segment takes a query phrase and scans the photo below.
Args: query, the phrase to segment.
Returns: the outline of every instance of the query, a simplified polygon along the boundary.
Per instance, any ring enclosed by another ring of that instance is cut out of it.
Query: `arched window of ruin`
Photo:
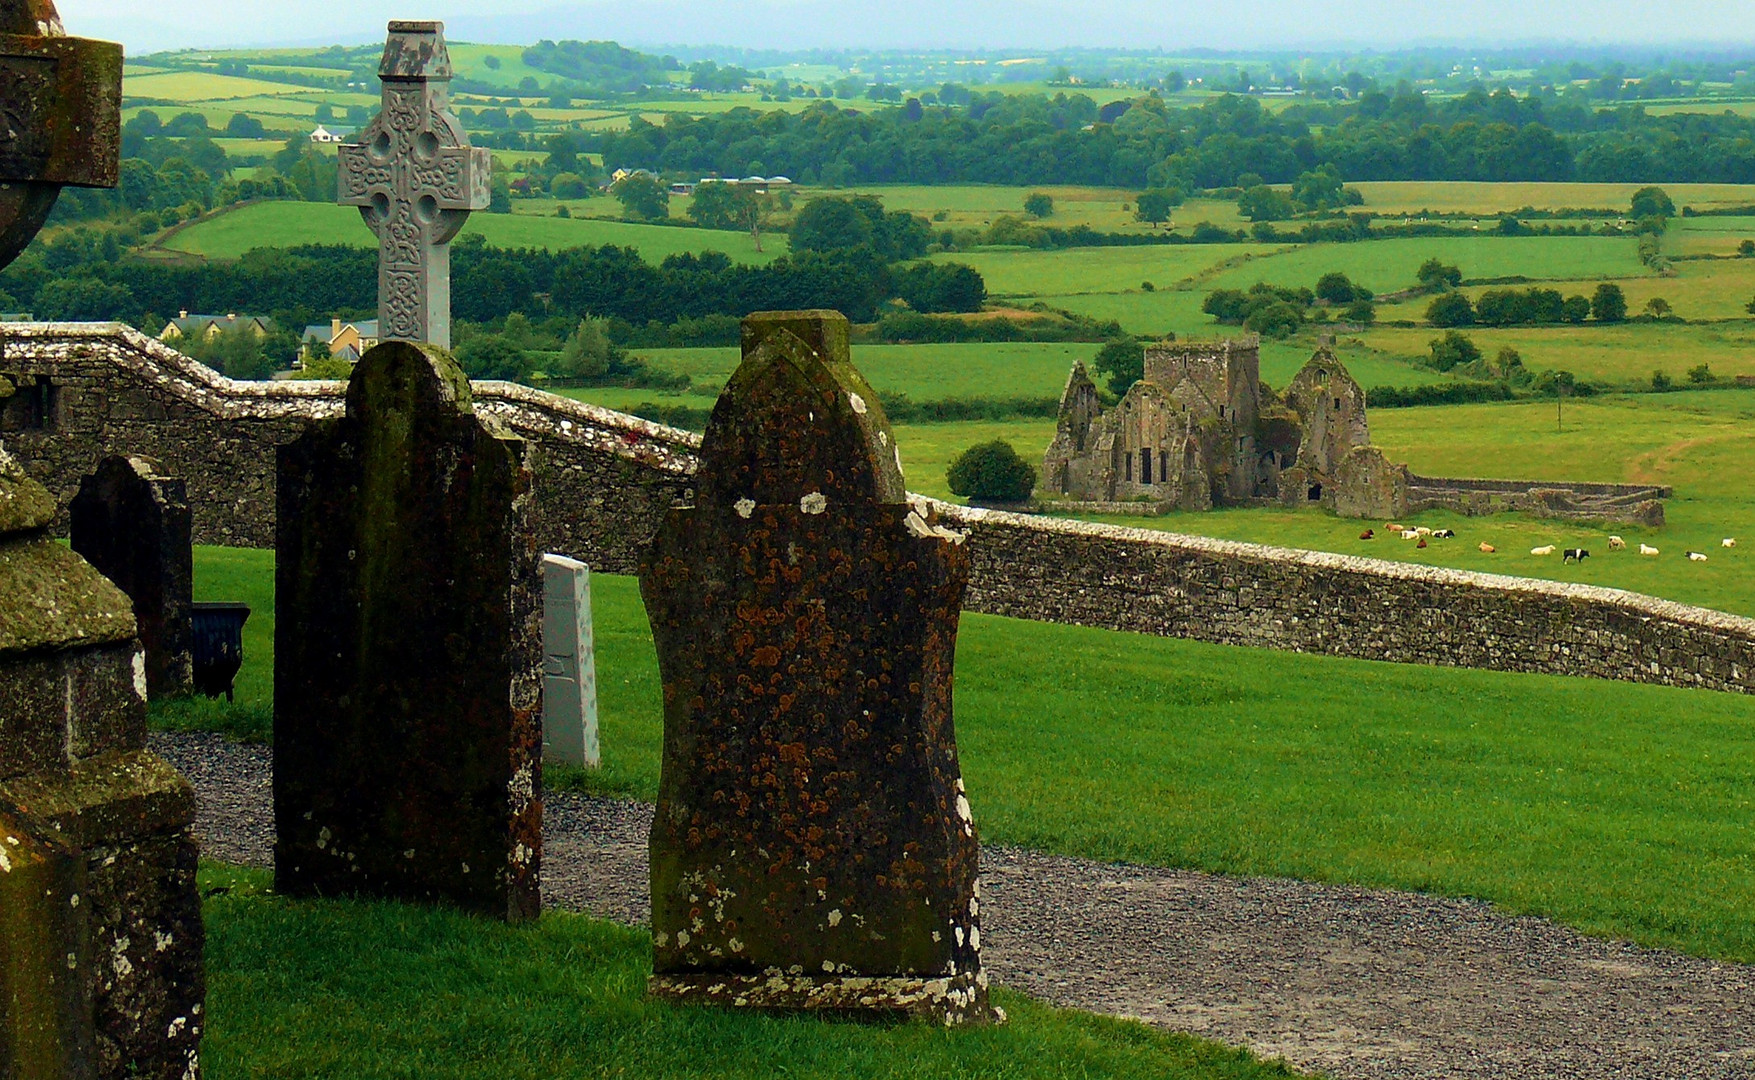
[[[1159,449],[1159,474],[1161,482],[1167,480],[1169,471],[1168,466],[1168,456],[1166,450]]]
[[[1152,483],[1152,453],[1150,448],[1143,448],[1140,452],[1141,458],[1141,483],[1148,485]]]
[[[1129,482],[1133,481],[1133,459],[1131,454],[1124,454],[1125,474],[1125,480]]]

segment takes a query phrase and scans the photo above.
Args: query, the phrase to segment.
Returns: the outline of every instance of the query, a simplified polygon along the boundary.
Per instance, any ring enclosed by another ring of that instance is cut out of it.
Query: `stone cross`
[[[491,152],[471,147],[459,122],[448,108],[448,84],[453,74],[440,23],[392,21],[381,63],[382,109],[361,134],[359,143],[339,146],[338,202],[357,207],[380,242],[379,293],[380,340],[426,342],[448,349],[450,340],[449,245],[473,210],[486,209],[490,202]]]
[[[119,175],[120,111],[123,57],[120,45],[66,36],[52,0],[0,0],[0,268],[8,264],[32,239],[52,209],[62,185],[116,187]]]
[[[655,995],[738,1006],[918,1014],[945,1024],[995,1020],[980,962],[979,847],[957,757],[950,696],[955,638],[970,562],[962,535],[934,524],[926,505],[910,506],[892,433],[872,390],[849,362],[849,323],[836,312],[752,314],[743,325],[743,360],[715,406],[701,449],[694,506],[670,511],[640,563],[641,585],[657,646],[665,709],[662,774],[650,847]]]
[[[146,682],[151,699],[189,693],[193,686],[192,561],[192,521],[184,480],[158,475],[152,463],[140,458],[113,456],[101,461],[95,473],[85,478],[69,507],[71,547],[131,598],[146,659]]]
[[[475,413],[468,380],[449,354],[428,345],[391,341],[366,352],[351,374],[344,417],[316,424],[279,451],[277,476],[276,657],[274,684],[276,888],[289,896],[356,894],[445,903],[504,919],[521,920],[538,916],[541,839],[540,574],[532,524],[532,474],[527,443]]]
[[[585,563],[550,553],[543,558],[544,593],[543,640],[544,761],[548,763],[594,768],[601,764],[598,734],[598,715],[589,570]]]

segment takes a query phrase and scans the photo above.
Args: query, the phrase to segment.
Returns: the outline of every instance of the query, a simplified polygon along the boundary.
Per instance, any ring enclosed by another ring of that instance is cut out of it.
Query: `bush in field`
[[[1375,322],[1376,318],[1375,306],[1370,300],[1360,299],[1355,301],[1345,309],[1344,316],[1347,321],[1362,326],[1370,326]]]
[[[1352,302],[1357,296],[1356,288],[1345,273],[1331,272],[1320,277],[1314,290],[1316,297],[1332,304],[1343,304]]]
[[[1435,297],[1428,306],[1426,317],[1433,326],[1443,328],[1472,325],[1475,320],[1474,308],[1466,295],[1459,293],[1447,292]]]
[[[1441,291],[1458,287],[1462,280],[1462,273],[1458,267],[1445,264],[1435,257],[1427,259],[1416,271],[1416,279],[1420,286],[1430,291]]]
[[[1014,503],[1028,501],[1037,480],[1037,469],[1021,458],[1011,444],[1001,439],[966,449],[951,465],[947,475],[948,486],[953,493],[976,501],[1002,503]]]
[[[1032,217],[1039,219],[1051,216],[1054,212],[1054,203],[1052,197],[1044,193],[1036,192],[1026,196],[1023,205],[1025,212]]]
[[[1634,193],[1631,199],[1629,216],[1636,220],[1651,218],[1671,218],[1676,216],[1676,208],[1672,200],[1662,188],[1651,186],[1640,189]]]
[[[1623,321],[1626,317],[1627,307],[1624,291],[1617,285],[1606,283],[1598,285],[1591,301],[1591,312],[1596,321],[1610,323]]]
[[[1447,330],[1444,335],[1429,342],[1430,362],[1435,369],[1447,372],[1458,366],[1479,361],[1482,355],[1479,349],[1470,338],[1454,330]]]
[[[1691,384],[1702,386],[1711,384],[1716,380],[1708,364],[1702,363],[1690,369],[1687,373],[1688,380]]]
[[[1567,298],[1562,305],[1561,316],[1564,321],[1575,325],[1582,324],[1589,317],[1591,310],[1591,303],[1589,299],[1581,295],[1575,295]]]
[[[1265,337],[1277,339],[1288,337],[1304,323],[1303,311],[1284,301],[1275,301],[1254,307],[1245,318],[1243,324],[1244,328]]]
[[[1259,184],[1245,190],[1239,198],[1238,205],[1240,214],[1252,222],[1277,221],[1293,217],[1297,211],[1297,206],[1290,195],[1264,184]]]
[[[1654,392],[1667,392],[1673,389],[1673,380],[1664,372],[1660,370],[1654,370],[1650,382],[1651,387]]]

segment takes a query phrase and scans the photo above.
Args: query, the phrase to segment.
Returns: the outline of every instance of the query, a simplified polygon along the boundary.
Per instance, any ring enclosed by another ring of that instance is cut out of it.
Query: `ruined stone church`
[[[1144,374],[1113,408],[1106,409],[1082,361],[1073,367],[1060,406],[1057,433],[1045,456],[1038,496],[1047,503],[1147,504],[1156,509],[1196,509],[1274,501],[1289,505],[1319,502],[1332,508],[1342,463],[1353,449],[1370,445],[1364,392],[1327,344],[1321,346],[1281,395],[1259,380],[1258,338],[1150,345],[1145,349]]]

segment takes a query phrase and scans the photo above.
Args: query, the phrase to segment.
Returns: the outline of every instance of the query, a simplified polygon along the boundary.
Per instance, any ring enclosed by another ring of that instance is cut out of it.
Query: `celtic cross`
[[[490,201],[491,156],[488,150],[472,148],[457,119],[448,110],[448,83],[453,75],[440,22],[391,21],[381,64],[382,109],[354,143],[339,147],[339,203],[359,207],[364,220],[379,238],[379,338],[450,346],[449,245],[472,210],[485,209]]]

